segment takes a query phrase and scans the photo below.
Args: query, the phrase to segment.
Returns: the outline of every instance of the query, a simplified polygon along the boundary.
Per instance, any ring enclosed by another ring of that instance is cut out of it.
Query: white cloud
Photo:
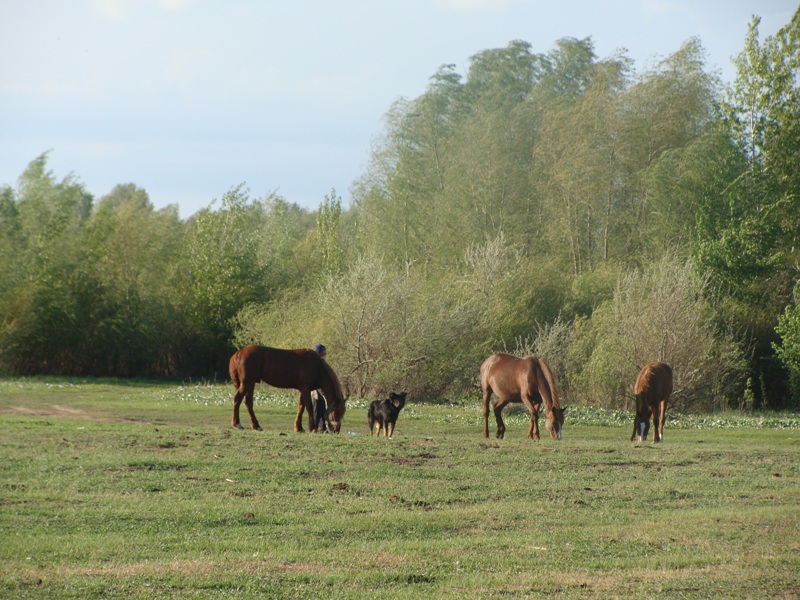
[[[130,4],[127,0],[91,0],[92,8],[104,16],[115,21],[122,21],[128,16]]]

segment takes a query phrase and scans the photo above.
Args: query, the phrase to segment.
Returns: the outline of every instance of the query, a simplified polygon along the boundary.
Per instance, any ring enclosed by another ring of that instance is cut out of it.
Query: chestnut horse
[[[631,439],[637,438],[638,443],[647,439],[651,417],[653,422],[654,434],[653,443],[663,442],[663,431],[667,402],[673,389],[673,370],[668,364],[661,362],[651,362],[642,368],[635,383],[636,410],[633,433]]]
[[[308,410],[309,430],[314,433],[318,428],[314,421],[311,394],[312,390],[321,389],[327,401],[327,415],[333,432],[339,433],[345,409],[345,401],[339,381],[331,367],[312,349],[297,349],[291,350],[252,345],[240,349],[232,355],[229,364],[229,373],[236,390],[234,397],[232,427],[243,429],[239,419],[239,408],[243,399],[248,412],[253,430],[262,430],[253,411],[253,396],[255,384],[261,381],[278,388],[296,389],[300,392],[297,415],[294,424],[294,431],[303,432],[302,421],[303,410]]]
[[[546,418],[545,426],[553,439],[561,439],[564,420],[564,409],[560,407],[554,381],[547,363],[541,358],[535,356],[519,357],[502,353],[492,355],[485,360],[480,369],[481,388],[483,395],[484,439],[489,437],[488,427],[489,405],[492,392],[498,397],[493,407],[497,424],[497,437],[502,439],[506,430],[501,414],[504,407],[510,402],[523,402],[532,416],[527,437],[540,440],[538,422],[540,406],[544,403]]]

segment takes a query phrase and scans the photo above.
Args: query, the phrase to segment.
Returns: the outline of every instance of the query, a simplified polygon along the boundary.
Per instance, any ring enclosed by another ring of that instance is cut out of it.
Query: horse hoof
[[[239,423],[238,423],[233,426],[233,427],[237,429],[243,430],[244,429],[242,425]]]
[[[257,431],[263,431],[262,427],[260,426],[256,426],[254,429]]]

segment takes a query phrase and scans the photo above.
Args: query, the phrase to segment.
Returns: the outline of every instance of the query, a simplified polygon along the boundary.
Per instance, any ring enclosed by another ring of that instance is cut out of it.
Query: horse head
[[[341,429],[341,422],[344,416],[346,409],[346,400],[337,376],[329,365],[323,361],[325,375],[323,378],[322,390],[328,403],[328,419],[333,433],[339,433]]]
[[[327,408],[329,408],[328,421],[330,422],[332,433],[339,433],[341,429],[341,424],[346,408],[344,399],[339,403],[334,403]]]
[[[554,407],[551,410],[547,411],[545,423],[545,426],[553,439],[562,440],[562,430],[566,408]]]

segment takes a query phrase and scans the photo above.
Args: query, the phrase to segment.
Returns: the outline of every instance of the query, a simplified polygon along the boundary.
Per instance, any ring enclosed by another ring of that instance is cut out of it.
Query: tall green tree
[[[95,314],[84,349],[85,356],[93,356],[93,371],[118,375],[173,374],[175,365],[169,351],[171,340],[182,324],[172,302],[175,282],[172,278],[172,269],[177,259],[184,231],[175,206],[156,211],[144,190],[132,184],[117,185],[110,193],[99,200],[87,224],[86,246],[87,254],[87,268],[96,278]]]
[[[340,239],[341,233],[341,216],[342,212],[341,199],[333,189],[324,199],[318,210],[317,217],[317,233],[319,244],[319,249],[322,255],[323,268],[326,275],[334,275],[341,272],[343,256]]]
[[[31,373],[81,372],[84,368],[78,348],[88,320],[93,282],[82,269],[84,226],[92,207],[92,197],[72,175],[58,181],[47,167],[47,152],[31,162],[18,180],[16,195],[6,190],[3,194],[3,226],[14,245],[13,254],[4,252],[10,275],[6,276],[0,304],[2,327],[0,331],[0,359],[12,372]]]
[[[253,204],[244,185],[240,184],[230,190],[221,198],[219,210],[203,209],[196,216],[187,233],[182,251],[180,303],[191,324],[192,356],[187,359],[196,361],[198,372],[226,372],[228,357],[232,350],[232,320],[247,303],[262,301],[266,294],[266,276],[264,264],[259,261],[258,243],[261,211],[258,206]]]
[[[778,316],[791,301],[791,290],[797,278],[798,251],[796,241],[800,232],[800,189],[796,166],[800,151],[800,89],[798,77],[800,70],[800,8],[788,25],[761,42],[758,31],[759,19],[755,17],[749,27],[743,50],[736,59],[737,77],[728,90],[722,106],[726,130],[741,157],[739,171],[726,184],[718,197],[699,207],[698,235],[695,250],[700,266],[711,274],[729,296],[728,310],[754,340],[753,379],[761,384],[754,386],[760,401],[767,405],[780,406],[787,396],[784,377],[775,359],[773,344],[777,341],[775,329]]]

